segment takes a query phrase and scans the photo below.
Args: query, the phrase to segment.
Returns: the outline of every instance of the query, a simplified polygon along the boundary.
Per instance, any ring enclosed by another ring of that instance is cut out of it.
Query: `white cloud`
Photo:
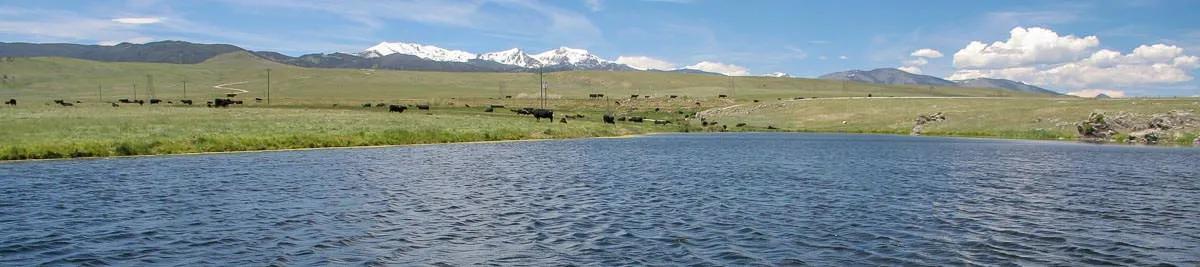
[[[976,78],[998,78],[1015,80],[1046,87],[1082,90],[1100,90],[1096,88],[1126,87],[1145,91],[1148,86],[1159,87],[1193,80],[1192,72],[1200,66],[1200,57],[1185,54],[1184,49],[1174,45],[1163,44],[1141,45],[1127,53],[1106,49],[1099,49],[1099,39],[1094,36],[1079,38],[1071,35],[1061,36],[1049,29],[1035,28],[1026,29],[1018,27],[1012,30],[1009,40],[986,45],[978,41],[972,42],[953,56],[956,71],[946,78],[953,80]],[[1109,96],[1123,95],[1123,91]]]
[[[915,74],[922,74],[922,72],[920,68],[919,67],[911,66],[903,66],[896,68],[898,69],[907,72]]]
[[[749,69],[741,66],[730,64],[726,64],[718,62],[703,61],[696,64],[684,67],[685,68],[717,73],[733,76],[745,76],[750,75]]]
[[[160,23],[165,19],[158,17],[128,17],[124,18],[116,18],[111,21],[124,24],[132,24],[136,25],[151,24],[155,24]]]
[[[944,56],[940,51],[933,49],[927,48],[923,48],[915,51],[909,54],[914,57],[931,58],[940,58]]]
[[[1088,57],[1077,61],[1047,65],[1033,64],[1026,66],[992,69],[959,69],[948,78],[952,80],[983,77],[1011,79],[1043,86],[1074,88],[1092,88],[1100,86],[1119,86],[1134,87],[1152,85],[1171,84],[1193,80],[1190,71],[1200,67],[1200,58],[1183,54],[1183,50],[1175,46],[1162,44],[1138,46],[1132,53],[1126,54],[1110,50],[1100,50],[1093,53]]]
[[[850,58],[844,55],[843,55],[838,57],[840,58],[838,59],[845,60],[846,60]]]
[[[1028,28],[1016,27],[1011,30],[1009,39],[1003,42],[998,41],[989,45],[978,41],[973,41],[965,47],[954,54],[953,62],[956,68],[1004,68],[1024,66],[1035,64],[1054,64],[1068,62],[1077,60],[1088,55],[1091,50],[1099,46],[1099,39],[1095,36],[1077,37],[1072,35],[1060,36],[1052,30],[1034,27]]]
[[[1100,94],[1104,94],[1110,97],[1118,98],[1125,97],[1125,92],[1120,90],[1100,89],[1084,89],[1066,93],[1070,95],[1089,98],[1098,96]]]
[[[619,56],[615,62],[620,64],[624,64],[636,69],[643,70],[651,69],[660,70],[671,70],[676,68],[675,64],[664,60],[643,56]]]

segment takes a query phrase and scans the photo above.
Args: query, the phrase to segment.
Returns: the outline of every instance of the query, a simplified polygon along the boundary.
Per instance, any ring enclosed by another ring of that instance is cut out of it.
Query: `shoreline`
[[[478,141],[403,144],[387,145],[315,147],[278,149],[222,151],[179,153],[90,157],[77,157],[7,160],[0,160],[0,165],[33,162],[79,160],[100,160],[134,158],[178,156],[195,156],[248,153],[262,153],[304,151],[344,149],[366,149],[444,145],[496,144],[502,143],[556,141],[595,139],[618,139],[633,138],[656,135],[677,134],[814,134],[849,135],[887,135],[885,136],[948,138],[980,140],[1029,141],[1064,143],[1072,143],[1086,145],[1116,145],[1130,147],[1161,148],[1193,148],[1197,146],[1175,144],[1173,143],[1148,145],[1110,142],[1088,142],[1075,139],[1049,139],[1011,138],[991,136],[938,135],[934,134],[915,136],[903,134],[889,133],[847,132],[826,132],[797,130],[793,131],[744,131],[722,132],[654,132],[624,135],[562,138],[542,138]]]

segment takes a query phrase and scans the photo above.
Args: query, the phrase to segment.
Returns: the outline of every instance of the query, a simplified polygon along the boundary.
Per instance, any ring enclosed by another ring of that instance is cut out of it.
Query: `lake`
[[[1200,265],[1200,149],[1084,144],[1080,143],[872,135],[760,134],[675,134],[622,138],[415,146],[54,161],[0,163],[0,265],[316,265],[765,265],[1102,265]]]

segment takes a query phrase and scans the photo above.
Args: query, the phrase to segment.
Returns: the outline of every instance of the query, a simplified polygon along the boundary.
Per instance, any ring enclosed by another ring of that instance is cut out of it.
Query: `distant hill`
[[[974,79],[954,81],[964,87],[987,88],[996,88],[1005,89],[1022,92],[1033,93],[1050,94],[1059,95],[1060,93],[1045,89],[1036,86],[1030,85],[1017,81],[1002,79],[980,78]]]
[[[832,73],[820,76],[819,79],[832,80],[841,80],[880,84],[901,85],[924,85],[981,88],[994,88],[1017,92],[1042,94],[1061,95],[1060,93],[1016,81],[1001,79],[981,78],[957,81],[951,81],[928,75],[915,74],[892,68],[881,68],[868,71],[854,70]]]
[[[956,83],[932,76],[915,74],[892,68],[881,68],[867,71],[854,70],[832,73],[820,76],[819,79],[832,80],[841,80],[854,81],[868,83],[902,85],[923,85],[946,86],[956,86]]]
[[[138,62],[196,64],[222,54],[245,50],[236,46],[224,44],[201,44],[179,41],[161,41],[142,44],[123,43],[111,46],[56,43],[50,44],[18,43],[0,43],[0,56],[13,57],[61,57],[111,62]]]

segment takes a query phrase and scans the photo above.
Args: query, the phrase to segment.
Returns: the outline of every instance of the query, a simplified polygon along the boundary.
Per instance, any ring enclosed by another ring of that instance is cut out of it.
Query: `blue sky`
[[[352,1],[215,0],[211,1],[38,1],[10,0],[0,3],[0,41],[106,44],[170,39],[212,43],[229,43],[255,50],[271,50],[293,55],[322,52],[356,52],[382,41],[412,42],[479,53],[518,47],[534,53],[562,46],[586,49],[606,59],[665,67],[693,66],[722,72],[755,75],[781,71],[799,77],[812,77],[834,71],[891,67],[946,78],[992,77],[1019,80],[1063,92],[1123,94],[1129,96],[1154,95],[1200,95],[1200,84],[1195,78],[1200,67],[1200,21],[1194,13],[1200,10],[1200,1],[1124,1],[1092,2],[1042,1],[817,1],[605,0]]]

